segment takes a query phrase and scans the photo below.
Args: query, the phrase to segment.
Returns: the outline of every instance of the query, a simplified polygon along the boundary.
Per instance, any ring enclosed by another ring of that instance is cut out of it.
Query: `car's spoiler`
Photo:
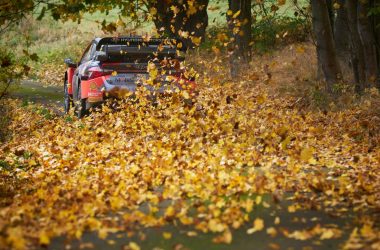
[[[141,47],[149,46],[157,45],[155,46],[162,45],[166,45],[176,49],[184,50],[187,48],[184,48],[183,44],[180,39],[174,38],[145,38],[138,36],[135,37],[131,36],[129,37],[109,37],[101,38],[98,42],[96,50],[98,51],[100,50],[102,46],[111,45],[124,45],[130,47]],[[180,42],[183,46],[177,46]]]
[[[147,61],[157,59],[171,58],[173,59],[184,60],[184,58],[178,55],[177,47],[178,41],[174,39],[164,38],[152,38],[148,40],[141,37],[126,37],[122,38],[102,38],[98,43],[97,47],[96,60],[103,62],[108,62],[112,61],[116,62],[120,62],[137,59],[141,61]]]
[[[117,45],[103,45],[100,50],[96,52],[96,59],[102,62],[115,60],[116,61],[120,61],[138,59],[148,60],[169,58],[173,59],[184,60],[184,58],[177,55],[177,50],[166,45],[163,46],[159,45],[139,46]]]

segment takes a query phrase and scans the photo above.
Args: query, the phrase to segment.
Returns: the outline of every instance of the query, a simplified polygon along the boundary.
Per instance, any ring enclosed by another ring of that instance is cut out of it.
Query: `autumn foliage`
[[[117,20],[96,20],[99,30],[117,36],[126,31],[128,25],[146,22],[155,26],[154,35],[181,37],[183,50],[190,49],[182,66],[191,70],[199,88],[199,95],[189,103],[189,93],[182,91],[161,96],[152,101],[140,87],[135,93],[107,101],[82,119],[76,119],[74,112],[64,115],[50,106],[13,98],[0,99],[0,249],[35,249],[49,246],[61,236],[69,242],[83,239],[85,234],[91,233],[106,241],[114,234],[122,235],[127,243],[125,249],[140,250],[139,243],[130,239],[137,235],[141,241],[147,240],[143,230],[168,226],[184,228],[187,237],[212,235],[212,243],[229,246],[238,240],[233,233],[243,229],[246,237],[264,234],[271,239],[282,237],[324,247],[329,239],[344,249],[380,249],[380,96],[377,83],[378,60],[367,64],[359,54],[366,51],[374,57],[379,48],[355,50],[355,46],[366,46],[368,40],[356,36],[376,17],[377,8],[368,9],[375,1],[313,1],[302,8],[293,0],[294,19],[286,16],[277,20],[276,13],[290,2],[283,0],[258,1],[236,0],[228,1],[223,18],[225,26],[206,30],[209,24],[208,13],[219,1],[198,0],[180,1],[101,1],[64,0],[60,1],[38,1],[26,0],[0,4],[0,32],[18,24],[29,14],[38,21],[47,16],[55,20],[80,22],[86,13],[107,15],[115,8],[118,12]],[[6,46],[0,57],[0,83],[7,87],[30,71],[36,71],[37,80],[62,85],[64,69],[51,58],[43,58],[37,66],[39,56],[27,50],[9,52],[13,46]],[[293,36],[306,38],[311,14],[313,20],[316,42],[294,43],[280,57],[275,51],[259,57],[256,50],[267,35],[275,43]],[[304,224],[303,228],[291,229],[276,212],[294,215],[299,212],[318,211],[326,217],[347,219],[345,226],[321,222],[320,218],[292,217]],[[346,24],[350,51],[342,56],[333,28],[331,12],[337,14],[336,26]],[[79,43],[69,47],[56,57],[60,57],[83,49]],[[148,68],[151,84],[162,73],[153,66]],[[260,209],[273,211],[271,221],[257,214]],[[338,60],[350,62],[347,75],[343,75]],[[15,54],[20,53],[32,63],[31,68]],[[163,241],[174,237],[171,232],[162,232]],[[285,20],[283,29],[276,30],[275,24]],[[273,242],[268,245],[268,249],[283,249]],[[315,77],[319,64],[322,75],[319,80]],[[288,31],[288,23],[293,24],[293,32]],[[336,68],[330,66],[333,54]],[[79,34],[78,40],[83,40],[85,32]],[[337,18],[349,14],[348,20]]]
[[[294,98],[275,98],[268,92],[265,84],[253,85],[248,81],[221,84],[207,78],[202,81],[200,97],[194,106],[184,105],[177,96],[159,100],[158,105],[154,106],[142,97],[139,102],[125,101],[104,105],[101,112],[95,112],[81,120],[66,117],[48,116],[35,105],[22,106],[19,101],[5,101],[12,109],[12,120],[10,126],[13,138],[0,147],[1,162],[10,168],[1,168],[2,181],[0,188],[4,188],[12,178],[18,182],[17,190],[9,191],[13,195],[0,210],[0,247],[7,248],[23,249],[27,246],[46,245],[56,236],[65,235],[80,239],[85,230],[96,231],[100,238],[106,238],[108,234],[123,231],[132,231],[138,228],[162,226],[174,222],[189,226],[196,232],[216,232],[216,243],[229,243],[233,240],[231,232],[247,223],[251,223],[253,227],[246,232],[252,234],[265,228],[265,223],[261,218],[250,217],[255,206],[270,206],[259,197],[268,194],[278,203],[290,194],[297,202],[287,208],[290,213],[300,209],[313,209],[334,208],[337,214],[344,214],[348,207],[360,212],[380,208],[380,183],[379,176],[380,156],[378,127],[374,127],[364,112],[369,106],[365,103],[359,107],[338,112],[310,112],[297,108]],[[297,239],[317,237],[322,240],[341,236],[339,228],[315,228],[311,231],[282,232],[279,228],[271,228],[266,232],[273,234],[281,233]],[[359,226],[363,230],[370,230],[371,234],[355,232],[346,246],[368,241],[376,249],[379,245],[379,232],[375,230],[371,221],[363,220]],[[147,206],[148,210],[142,211],[141,206]]]

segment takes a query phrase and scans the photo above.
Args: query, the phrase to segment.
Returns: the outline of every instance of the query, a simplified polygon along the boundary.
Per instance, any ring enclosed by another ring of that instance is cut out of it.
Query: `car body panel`
[[[99,77],[89,80],[82,80],[81,83],[81,98],[88,98],[89,103],[90,102],[99,102],[103,101],[103,97],[105,93],[104,84],[104,82],[111,76],[101,76],[103,77]]]
[[[72,67],[69,67],[67,70],[67,80],[68,88],[68,92],[71,96],[73,93],[73,77],[76,69]]]

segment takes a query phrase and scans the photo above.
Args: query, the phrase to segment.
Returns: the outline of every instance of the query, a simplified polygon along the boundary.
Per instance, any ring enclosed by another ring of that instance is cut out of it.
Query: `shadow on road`
[[[349,212],[341,216],[334,215],[322,210],[300,210],[290,213],[287,208],[295,202],[286,199],[278,203],[272,202],[269,194],[264,196],[267,206],[256,206],[249,216],[250,220],[238,229],[231,229],[233,241],[229,244],[217,244],[212,241],[219,234],[211,233],[203,233],[190,226],[185,226],[175,220],[162,227],[145,227],[139,224],[121,226],[118,233],[109,233],[106,239],[99,238],[97,231],[85,231],[80,240],[71,240],[64,237],[60,237],[53,239],[48,249],[115,249],[128,249],[129,242],[135,242],[143,249],[205,249],[209,250],[218,249],[224,250],[231,249],[245,250],[252,249],[317,249],[326,250],[341,249],[355,226],[357,214]],[[247,230],[252,229],[252,222],[257,218],[262,219],[265,225],[264,229],[248,235]],[[327,229],[333,231],[337,228],[338,235],[333,235],[329,238],[323,239],[322,235],[314,232]],[[123,222],[122,212],[104,217],[110,220]],[[161,203],[157,217],[169,205]],[[141,211],[149,214],[149,211],[142,207]],[[171,236],[165,238],[165,234]]]

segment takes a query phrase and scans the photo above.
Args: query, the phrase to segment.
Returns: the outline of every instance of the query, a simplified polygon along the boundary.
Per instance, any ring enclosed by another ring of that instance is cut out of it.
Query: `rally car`
[[[194,76],[187,73],[181,63],[184,59],[183,55],[179,54],[180,42],[174,39],[164,38],[150,38],[134,36],[126,37],[111,37],[97,38],[91,41],[85,50],[78,64],[71,59],[65,59],[65,63],[67,67],[64,78],[64,107],[65,113],[69,112],[71,107],[74,107],[76,115],[80,118],[92,107],[103,102],[107,98],[116,96],[121,91],[128,92],[132,94],[139,90],[144,89],[154,97],[158,94],[171,93],[181,91],[186,91],[186,97],[190,98],[194,98],[197,92]]]

